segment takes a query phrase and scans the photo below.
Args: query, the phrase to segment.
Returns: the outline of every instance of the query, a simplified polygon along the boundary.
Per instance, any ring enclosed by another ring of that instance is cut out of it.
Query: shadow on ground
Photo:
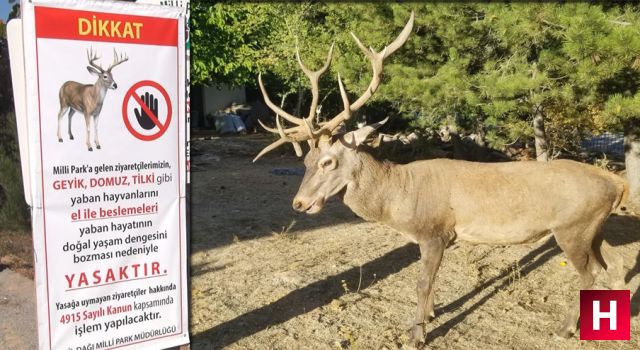
[[[330,303],[334,299],[338,298],[344,294],[344,290],[340,287],[343,280],[349,285],[357,285],[361,275],[362,277],[362,284],[368,288],[385,278],[398,272],[419,259],[419,250],[416,245],[409,244],[393,250],[382,256],[363,265],[326,278],[322,280],[314,282],[292,292],[277,301],[239,316],[231,320],[218,325],[205,332],[196,335],[213,341],[213,348],[221,348],[270,327],[287,321],[298,316]],[[373,273],[367,273],[375,270],[375,278]]]
[[[393,250],[382,256],[363,265],[362,272],[357,267],[312,283],[294,291],[273,303],[251,311],[216,326],[196,336],[211,340],[215,348],[223,347],[268,328],[282,323],[327,304],[343,295],[345,291],[340,288],[342,279],[352,285],[358,283],[358,279],[363,276],[362,285],[367,286],[359,292],[365,294],[367,288],[407,267],[419,259],[419,250],[416,245],[410,244]],[[450,330],[463,321],[499,292],[508,288],[511,282],[509,277],[512,272],[509,268],[505,268],[502,273],[486,281],[469,292],[436,310],[437,315],[459,311],[456,315],[444,323],[430,330],[428,336],[429,342],[445,335]],[[603,228],[605,239],[614,246],[626,245],[640,240],[640,220],[634,217],[613,215]],[[523,278],[562,252],[552,237],[543,244],[533,249],[519,260],[516,266],[520,266],[520,274]],[[632,297],[633,315],[638,315],[640,296],[637,290]],[[627,281],[640,272],[640,252],[635,265],[627,275]],[[479,294],[484,294],[483,297],[469,305],[465,305]],[[376,271],[377,280],[373,279],[372,274],[365,271]],[[628,232],[638,232],[637,236],[629,235]],[[621,228],[628,233],[623,234]]]
[[[435,339],[444,335],[499,292],[508,288],[511,282],[509,278],[510,270],[505,269],[503,273],[486,281],[476,288],[458,299],[436,310],[436,315],[443,313],[448,313],[459,309],[476,295],[490,288],[494,288],[479,300],[468,306],[451,319],[430,331],[428,339],[429,344]],[[613,246],[621,246],[640,241],[640,219],[636,217],[623,215],[612,215],[605,224],[602,231],[605,240]],[[520,275],[522,279],[558,254],[562,252],[552,236],[548,241],[539,247],[534,249],[518,261],[520,268]],[[637,316],[640,311],[640,289],[633,294],[631,305],[631,316]],[[629,282],[632,278],[640,272],[640,253],[638,253],[635,265],[626,275],[625,282]],[[637,232],[639,235],[629,235],[628,232]]]

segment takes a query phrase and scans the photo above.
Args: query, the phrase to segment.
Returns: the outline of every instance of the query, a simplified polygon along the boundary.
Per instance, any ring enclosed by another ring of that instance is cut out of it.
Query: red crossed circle
[[[126,93],[123,101],[122,110],[123,119],[126,127],[133,136],[144,141],[152,141],[157,139],[165,133],[170,124],[172,116],[172,106],[171,101],[167,92],[161,85],[156,82],[149,80],[143,80],[133,85]],[[167,105],[167,117],[163,124],[157,116],[153,114],[146,104],[142,100],[136,92],[137,89],[148,86],[152,87],[159,90]],[[136,102],[153,122],[158,127],[158,131],[152,134],[146,135],[139,132],[132,126],[130,119],[131,117],[135,118],[135,115],[129,115],[129,111],[127,107],[131,98],[133,98]]]

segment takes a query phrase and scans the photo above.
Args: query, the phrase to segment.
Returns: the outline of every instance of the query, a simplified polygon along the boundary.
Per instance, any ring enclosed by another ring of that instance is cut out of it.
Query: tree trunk
[[[484,148],[486,147],[486,135],[484,125],[484,115],[479,114],[476,118],[475,134],[477,135],[477,136],[474,140],[477,145]]]
[[[626,176],[629,183],[629,201],[635,210],[640,210],[640,124],[636,121],[630,121],[626,123],[624,130],[624,146],[625,158]]]
[[[544,116],[541,106],[534,106],[533,111],[534,118],[533,119],[533,124],[535,140],[536,157],[537,161],[549,161],[549,149],[547,140],[547,136],[545,131],[544,120]]]
[[[285,101],[288,96],[291,92],[285,92],[282,96],[280,106],[280,108],[284,108]]]
[[[295,113],[296,116],[301,117],[301,113],[303,100],[304,96],[304,90],[302,86],[302,85],[299,84],[298,87],[298,96],[296,104]]]

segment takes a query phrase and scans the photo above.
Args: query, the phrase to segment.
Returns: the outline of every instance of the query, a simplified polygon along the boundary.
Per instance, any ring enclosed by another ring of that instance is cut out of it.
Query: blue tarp
[[[593,136],[590,138],[583,140],[581,144],[582,148],[589,152],[598,153],[603,153],[615,156],[620,158],[624,157],[624,138],[622,133],[614,133],[608,132],[599,135]]]
[[[215,127],[219,134],[239,133],[245,131],[246,131],[246,127],[239,115],[230,113],[216,116],[215,121]]]

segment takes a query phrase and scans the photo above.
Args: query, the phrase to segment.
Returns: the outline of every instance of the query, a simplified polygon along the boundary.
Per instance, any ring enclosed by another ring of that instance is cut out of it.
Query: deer
[[[331,62],[332,47],[325,63],[318,71],[309,70],[303,63],[298,48],[296,52],[297,63],[310,80],[312,97],[308,117],[300,117],[290,114],[272,102],[259,75],[258,83],[266,104],[276,115],[276,128],[262,124],[265,129],[279,135],[278,139],[261,150],[253,161],[283,144],[292,144],[298,156],[302,156],[301,142],[308,142],[309,150],[304,158],[305,174],[291,205],[295,211],[308,214],[319,214],[329,198],[341,194],[344,204],[364,220],[380,223],[398,231],[419,246],[420,254],[416,312],[409,330],[410,347],[425,344],[427,322],[434,318],[434,283],[446,247],[459,240],[476,244],[503,245],[533,243],[552,236],[579,274],[581,289],[592,289],[597,273],[606,271],[610,288],[619,289],[625,287],[622,257],[615,254],[600,232],[601,227],[610,214],[622,204],[628,194],[628,185],[624,179],[594,166],[570,160],[533,161],[486,163],[447,159],[420,160],[401,165],[376,159],[362,146],[370,135],[386,122],[388,118],[349,132],[335,131],[370,99],[381,83],[383,61],[405,43],[412,31],[415,16],[412,12],[409,19],[399,35],[380,52],[365,47],[355,34],[351,33],[355,43],[369,60],[373,71],[370,83],[362,95],[351,104],[339,74],[337,78],[344,109],[325,123],[315,123],[314,118],[318,97],[318,81]],[[579,315],[578,298],[572,300],[564,319],[555,332],[558,337],[569,338],[576,332]]]
[[[87,52],[87,57],[89,64],[86,69],[92,74],[99,76],[93,85],[79,83],[75,81],[67,81],[60,87],[59,94],[60,110],[58,114],[58,120],[57,137],[59,142],[63,142],[61,131],[63,115],[68,112],[68,132],[70,141],[74,139],[71,128],[73,115],[76,111],[84,115],[86,127],[86,145],[89,151],[93,151],[92,145],[90,139],[91,133],[90,126],[91,120],[93,117],[94,131],[94,139],[96,148],[101,150],[98,134],[98,125],[99,117],[103,104],[104,100],[109,89],[115,90],[117,85],[113,78],[112,71],[113,68],[127,61],[128,57],[124,54],[118,54],[115,49],[113,63],[105,70],[96,62],[99,58],[90,48]]]

